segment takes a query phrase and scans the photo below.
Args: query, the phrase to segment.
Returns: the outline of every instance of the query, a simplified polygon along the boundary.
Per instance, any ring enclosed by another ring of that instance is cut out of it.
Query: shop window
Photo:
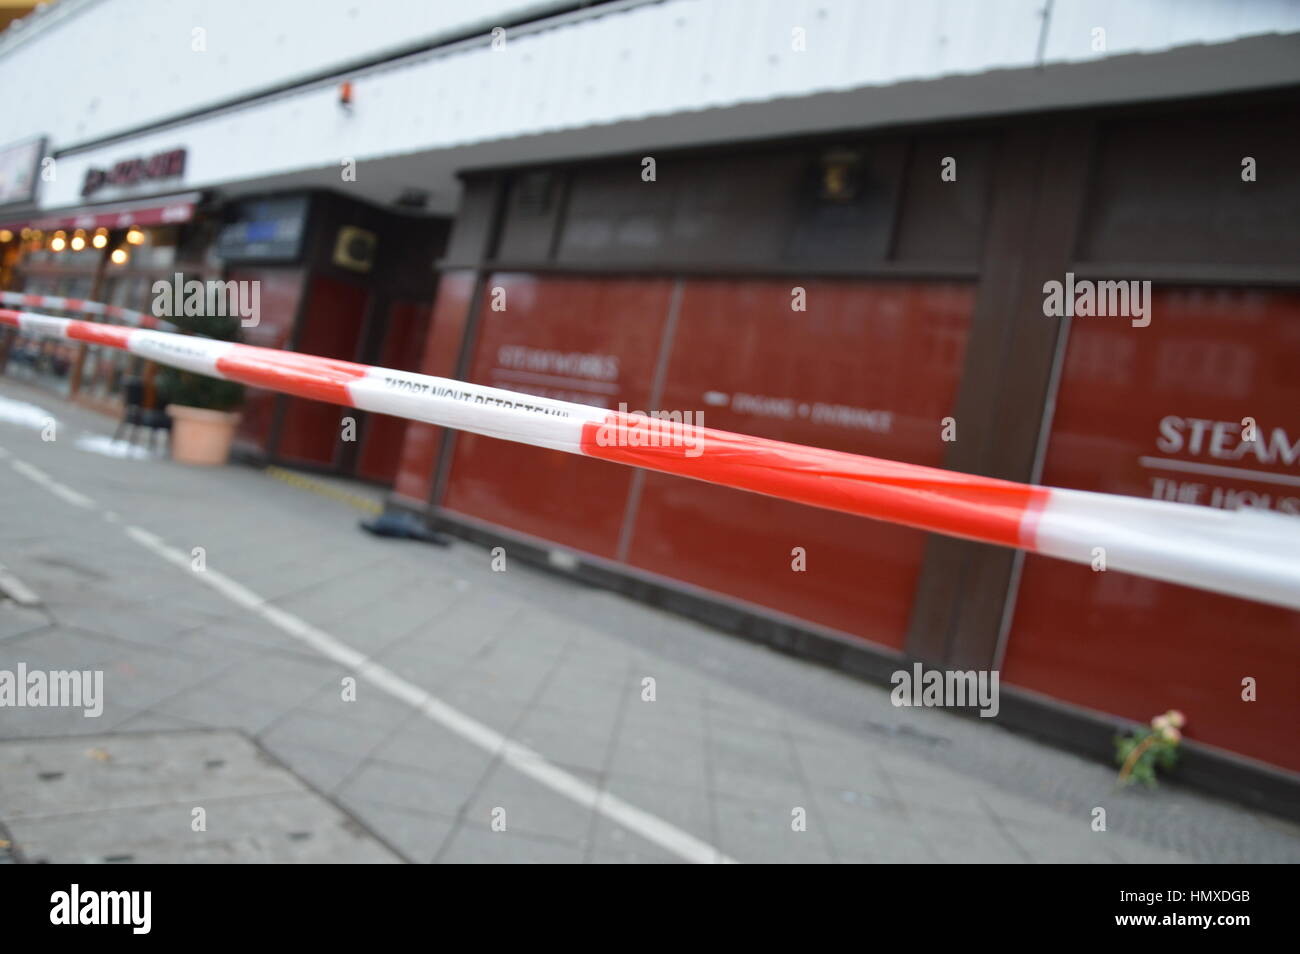
[[[498,311],[483,304],[470,381],[524,393],[612,408],[623,402],[633,409],[647,408],[661,336],[669,308],[672,282],[666,279],[541,278],[519,274],[493,274],[487,287],[502,289],[506,308]],[[445,504],[451,510],[607,557],[615,555],[632,477],[631,469],[610,463],[467,433],[459,433]]]
[[[1225,508],[1257,507],[1295,521],[1300,542],[1300,335],[1300,290],[1165,288],[1153,294],[1150,326],[1132,329],[1124,319],[1073,319],[1042,480],[1049,485]],[[1171,707],[1188,713],[1191,738],[1300,772],[1293,728],[1300,723],[1300,614],[1282,608],[1032,555],[1026,559],[1003,668],[1003,680],[1068,702],[1142,722]],[[1250,676],[1260,683],[1257,702],[1242,701],[1242,680]],[[1247,418],[1257,427],[1253,442],[1242,438]]]
[[[1300,112],[1294,107],[1278,110],[1200,114],[1193,117],[1117,122],[1102,128],[1094,183],[1087,201],[1079,260],[1108,263],[1190,263],[1258,265],[1291,265],[1300,260],[1300,177],[1296,177],[1296,157],[1300,152]]]
[[[356,360],[369,292],[365,286],[317,275],[311,282],[308,303],[295,337],[294,350],[307,354],[352,361]],[[342,410],[337,405],[295,397],[285,397],[285,411],[276,455],[284,459],[325,467],[334,465],[340,447]]]
[[[974,300],[973,285],[943,282],[817,281],[806,285],[807,311],[792,312],[789,282],[695,280],[685,282],[661,407],[702,412],[705,426],[784,441],[934,466],[943,460],[942,419],[952,412]],[[634,566],[896,648],[902,648],[923,554],[925,535],[919,531],[658,473],[645,473],[626,560]],[[797,547],[805,562],[796,564]]]
[[[629,160],[622,164],[581,170],[575,173],[558,254],[558,261],[569,263],[656,263],[664,259],[676,183],[669,176],[669,163],[656,170],[656,182],[642,182],[639,163]]]
[[[902,175],[905,150],[901,141],[860,146],[827,147],[806,164],[796,220],[790,229],[786,255],[794,261],[842,265],[865,264],[882,261],[888,256]]]
[[[434,308],[417,368],[422,373],[449,378],[457,377],[461,344],[469,317],[469,307],[476,281],[473,271],[443,272],[440,279]],[[402,454],[394,483],[395,492],[411,500],[422,502],[428,501],[431,495],[444,430],[433,425],[412,421],[405,428]]]
[[[510,183],[505,219],[495,258],[503,261],[544,261],[549,258],[562,204],[564,185],[561,175],[550,170],[536,170],[517,174]]]
[[[396,302],[390,305],[384,325],[384,337],[377,363],[380,367],[417,371],[425,335],[430,321],[430,305],[419,302]],[[402,418],[379,414],[370,414],[356,465],[357,474],[369,480],[391,483],[396,476],[408,422]]]
[[[241,282],[260,282],[260,316],[258,324],[241,329],[242,340],[247,344],[281,350],[288,348],[302,290],[303,274],[299,269],[270,267],[260,268],[231,268],[226,279]],[[241,413],[238,435],[239,442],[263,452],[267,452],[277,399],[275,392],[248,387]]]
[[[668,230],[669,253],[675,262],[686,264],[755,265],[779,261],[788,237],[786,233],[798,210],[800,181],[806,169],[806,158],[799,155],[743,155],[695,163],[683,177],[675,193]]]
[[[459,265],[478,262],[484,257],[493,255],[495,250],[487,248],[489,235],[495,219],[493,211],[496,199],[496,179],[490,176],[468,177],[465,184],[460,207],[450,234],[446,257],[449,262]]]
[[[573,172],[557,255],[559,261],[574,264],[734,266],[799,262],[837,266],[865,265],[888,256],[905,150],[900,140],[887,142],[716,157],[656,156],[654,181],[643,180],[641,163],[632,159]],[[524,226],[508,220],[506,232],[512,250]]]
[[[991,187],[994,142],[990,138],[981,136],[953,137],[921,136],[912,143],[892,258],[897,260],[933,263],[977,263],[982,247]]]

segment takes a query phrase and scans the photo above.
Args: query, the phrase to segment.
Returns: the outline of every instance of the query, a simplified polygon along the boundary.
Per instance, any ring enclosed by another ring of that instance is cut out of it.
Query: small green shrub
[[[1149,787],[1156,787],[1156,768],[1171,769],[1177,761],[1178,747],[1182,738],[1181,729],[1185,722],[1183,714],[1177,710],[1170,710],[1164,714],[1154,717],[1149,728],[1139,728],[1126,735],[1115,736],[1116,760],[1122,766],[1116,783],[1121,787],[1140,781]]]
[[[211,377],[166,366],[160,366],[156,382],[156,389],[164,395],[170,404],[217,411],[230,412],[243,404],[244,388],[240,383]]]
[[[244,388],[241,384],[167,366],[160,365],[155,385],[171,404],[202,409],[229,412],[242,405],[244,398]],[[178,316],[167,319],[178,328],[217,340],[236,341],[240,333],[240,321],[238,317],[216,316]]]

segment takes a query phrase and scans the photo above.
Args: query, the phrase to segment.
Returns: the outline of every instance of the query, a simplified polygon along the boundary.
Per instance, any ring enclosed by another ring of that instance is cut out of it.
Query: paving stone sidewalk
[[[0,561],[41,599],[34,608],[0,600],[0,669],[103,669],[106,701],[99,719],[57,708],[0,709],[0,839],[12,841],[11,857],[38,841],[49,861],[99,861],[122,856],[215,860],[191,830],[189,815],[164,809],[204,797],[201,771],[180,772],[109,826],[112,801],[81,800],[68,809],[51,787],[47,805],[19,767],[38,759],[147,743],[153,752],[213,730],[241,739],[322,799],[315,821],[339,861],[397,858],[419,862],[675,862],[686,857],[673,838],[685,834],[717,856],[745,862],[1198,862],[1300,861],[1300,827],[1177,787],[1117,794],[1112,770],[981,722],[937,710],[894,708],[885,689],[755,646],[633,601],[513,562],[495,573],[486,549],[460,541],[447,548],[370,537],[357,528],[357,510],[250,468],[189,469],[165,460],[117,458],[77,446],[84,436],[111,433],[112,422],[27,386],[0,383],[0,501]],[[315,632],[350,647],[445,706],[436,719],[363,677],[351,702],[341,687],[358,672],[312,644]],[[209,813],[209,836],[261,850],[278,841],[270,830],[248,840],[248,818]],[[545,766],[531,773],[465,726],[481,726],[542,756]],[[14,402],[29,402],[60,420],[57,441],[42,441],[39,428],[14,421]],[[255,610],[196,577],[212,570],[267,601],[269,612]],[[205,565],[205,571],[171,563],[126,532],[131,526]],[[112,838],[49,837],[55,816],[115,833]],[[632,830],[605,795],[649,814],[654,838]],[[1094,806],[1107,808],[1107,832],[1090,830]],[[655,702],[642,701],[646,678],[655,679]],[[596,806],[573,792],[604,793]],[[281,834],[304,823],[285,817]]]

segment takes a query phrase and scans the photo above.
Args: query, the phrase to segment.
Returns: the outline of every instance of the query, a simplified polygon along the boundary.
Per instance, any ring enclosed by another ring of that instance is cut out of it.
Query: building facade
[[[1061,2],[740,2],[488,3],[461,17],[423,4],[198,5],[64,1],[0,44],[0,71],[19,104],[0,143],[41,140],[58,173],[10,213],[9,273],[34,288],[53,253],[29,234],[52,217],[93,214],[93,194],[142,211],[172,194],[194,195],[193,255],[225,276],[262,282],[265,317],[246,340],[615,408],[700,412],[709,427],[1004,478],[1210,506],[1300,513],[1300,9],[1283,3]],[[392,484],[391,507],[763,641],[883,680],[909,659],[947,668],[1000,670],[1005,723],[1106,755],[1116,724],[1178,707],[1190,715],[1186,778],[1268,805],[1292,804],[1300,771],[1300,615],[1280,609],[470,435],[375,417],[356,446],[340,439],[340,409],[271,394],[251,396],[241,435],[248,454]],[[52,102],[31,75],[56,46],[103,31],[86,73],[151,36],[159,54],[113,93]],[[114,169],[184,148],[183,173],[165,180]],[[370,236],[359,269],[345,237]],[[1053,282],[1075,314],[1053,310]]]

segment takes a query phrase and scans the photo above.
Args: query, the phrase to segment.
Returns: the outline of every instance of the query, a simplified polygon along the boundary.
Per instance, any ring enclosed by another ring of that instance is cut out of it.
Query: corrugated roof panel
[[[219,0],[103,0],[83,4],[68,16],[54,7],[0,38],[0,81],[4,84],[5,104],[0,116],[0,144],[31,135],[48,134],[61,144],[91,139],[265,89],[362,58],[488,29],[492,24],[542,16],[575,6],[573,0],[475,0],[471,3],[418,0]]]
[[[361,160],[521,140],[557,132],[577,142],[595,142],[583,131],[644,125],[648,132],[600,140],[603,148],[652,149],[740,136],[755,137],[859,127],[929,116],[955,102],[964,113],[1043,107],[1054,102],[1087,102],[1088,90],[1070,84],[1051,86],[1036,67],[1043,27],[1041,0],[1004,0],[995,4],[966,0],[670,0],[626,9],[599,7],[588,17],[537,31],[511,31],[501,52],[483,42],[384,66],[356,78],[354,108],[341,110],[333,84],[300,90],[136,139],[62,157],[58,183],[47,183],[42,202],[48,207],[75,204],[83,168],[186,143],[191,151],[186,188],[324,167],[342,156]],[[1234,20],[1198,5],[1162,1],[1084,4],[1078,0],[1057,0],[1047,26],[1049,57],[1095,59],[1124,52],[1151,51],[1194,33],[1204,42],[1233,39],[1268,26],[1300,30],[1300,13],[1270,18],[1271,3],[1241,3],[1247,14]],[[965,86],[967,99],[932,100],[934,87],[910,83],[991,73],[1006,72],[1006,80]],[[817,98],[818,92],[902,89],[884,114],[872,112],[885,98]],[[1091,51],[1091,28],[1098,16],[1107,22],[1107,54]],[[475,154],[497,161],[528,161],[528,148]],[[1099,87],[1105,97],[1122,98],[1120,73],[1107,73]],[[542,154],[582,157],[584,146],[550,146]],[[766,104],[737,122],[730,106]],[[806,51],[792,49],[792,30],[806,30]],[[1178,74],[1163,71],[1160,89],[1177,89]],[[1250,76],[1238,77],[1237,87],[1249,86]]]
[[[1152,53],[1192,44],[1229,42],[1243,37],[1300,31],[1300,4],[1292,0],[1238,0],[1229,3],[1218,0],[1148,0],[1142,3],[1131,0],[1053,0],[1044,55],[1046,62],[1075,61],[1133,53]],[[1099,53],[1092,48],[1093,29],[1105,29],[1105,52]]]

